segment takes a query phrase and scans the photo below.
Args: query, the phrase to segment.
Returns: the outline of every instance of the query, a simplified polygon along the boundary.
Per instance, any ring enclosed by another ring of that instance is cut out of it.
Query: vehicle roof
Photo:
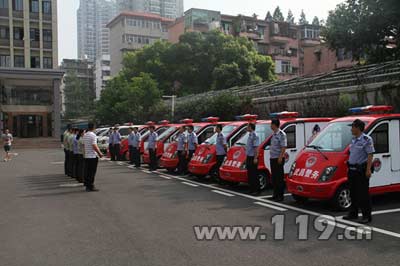
[[[359,119],[366,122],[371,123],[375,121],[380,119],[391,118],[400,118],[400,114],[358,114],[360,115],[355,115],[338,118],[332,121],[333,122],[351,122],[357,119]]]

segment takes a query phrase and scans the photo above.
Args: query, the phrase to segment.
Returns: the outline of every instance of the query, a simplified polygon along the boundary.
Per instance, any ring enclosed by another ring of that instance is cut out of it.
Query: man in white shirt
[[[11,159],[10,150],[11,152],[11,146],[13,141],[13,137],[10,133],[8,129],[7,128],[4,132],[4,134],[2,136],[4,148],[6,155],[4,159],[4,162],[10,161]]]
[[[97,171],[98,161],[98,157],[102,159],[103,155],[97,145],[97,137],[94,132],[95,128],[93,123],[89,123],[87,133],[83,136],[84,148],[84,156],[85,160],[84,167],[85,165],[84,178],[84,183],[87,192],[91,192],[98,191],[94,185],[95,176]]]

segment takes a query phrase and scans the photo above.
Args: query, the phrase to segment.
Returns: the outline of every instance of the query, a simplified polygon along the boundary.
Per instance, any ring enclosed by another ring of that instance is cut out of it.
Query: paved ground
[[[0,163],[0,265],[9,266],[50,266],[59,265],[78,266],[171,265],[177,266],[182,265],[253,265],[399,265],[400,223],[400,195],[394,194],[374,198],[374,211],[378,211],[374,217],[372,240],[336,240],[342,235],[347,224],[339,220],[334,229],[332,238],[324,241],[318,239],[320,233],[313,229],[311,222],[320,214],[343,215],[329,210],[325,203],[313,202],[303,206],[296,205],[288,196],[283,204],[275,204],[268,200],[269,191],[256,198],[247,195],[244,187],[227,190],[211,183],[204,183],[189,177],[180,179],[162,172],[149,173],[106,161],[100,163],[96,184],[101,191],[97,193],[86,193],[72,180],[62,175],[62,152],[58,150],[19,151],[20,155],[10,163]],[[243,225],[262,226],[262,232],[268,235],[267,240],[244,241],[237,239],[233,241],[197,241],[193,229],[194,225]],[[310,221],[307,241],[299,241],[296,216],[308,214]],[[271,240],[275,226],[270,220],[277,215],[285,215],[284,240]]]

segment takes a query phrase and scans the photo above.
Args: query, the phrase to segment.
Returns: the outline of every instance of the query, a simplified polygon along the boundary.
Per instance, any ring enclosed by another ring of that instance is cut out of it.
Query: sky
[[[314,16],[318,16],[320,20],[327,18],[329,11],[334,9],[336,5],[345,0],[295,0],[248,0],[244,1],[240,0],[184,0],[185,10],[192,8],[201,8],[221,11],[224,14],[236,15],[240,14],[247,15],[257,14],[260,18],[264,18],[268,10],[272,14],[275,8],[279,5],[283,14],[286,17],[288,10],[291,9],[297,21],[302,10],[302,8],[307,16],[307,20],[312,21]],[[59,62],[64,58],[77,58],[77,32],[76,11],[79,6],[79,0],[58,0],[59,39]],[[245,1],[246,5],[242,5]]]

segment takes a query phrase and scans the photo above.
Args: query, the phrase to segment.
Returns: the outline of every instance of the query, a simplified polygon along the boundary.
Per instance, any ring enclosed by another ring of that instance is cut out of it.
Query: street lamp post
[[[171,115],[171,119],[172,121],[174,120],[175,106],[175,101],[177,97],[176,95],[173,95],[169,96],[161,96],[166,99],[171,99],[172,103]]]

